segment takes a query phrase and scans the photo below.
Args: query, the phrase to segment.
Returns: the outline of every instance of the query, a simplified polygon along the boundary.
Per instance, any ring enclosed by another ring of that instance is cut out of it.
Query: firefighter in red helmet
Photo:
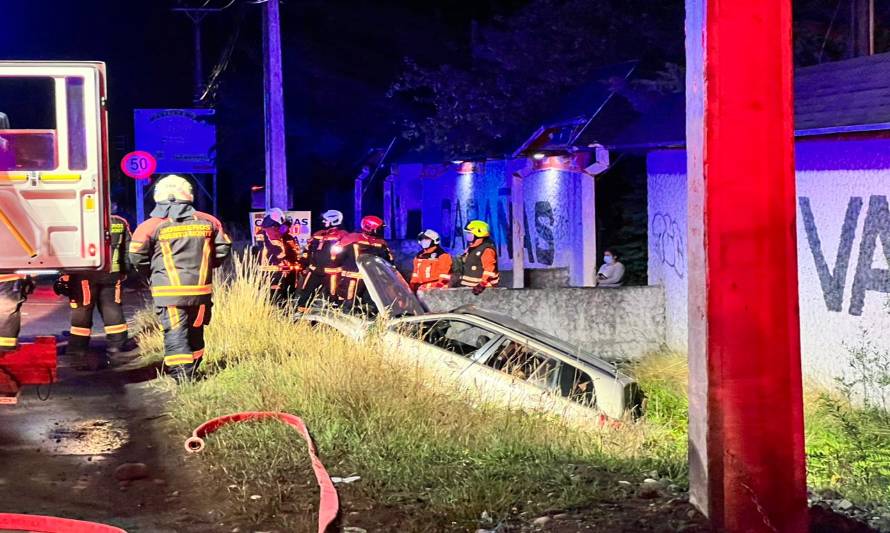
[[[361,221],[361,233],[349,233],[336,245],[332,249],[332,259],[341,270],[339,282],[337,288],[337,297],[344,312],[350,312],[354,309],[356,301],[361,306],[369,303],[368,294],[357,265],[357,259],[363,255],[376,255],[390,262],[394,262],[394,257],[387,243],[381,236],[384,226],[383,220],[376,216],[364,216]]]

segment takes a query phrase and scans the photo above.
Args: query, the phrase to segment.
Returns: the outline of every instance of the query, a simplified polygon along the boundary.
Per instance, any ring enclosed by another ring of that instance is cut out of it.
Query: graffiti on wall
[[[441,227],[450,229],[442,238],[452,250],[464,249],[463,229],[469,220],[480,219],[489,222],[492,227],[493,239],[497,246],[500,257],[513,257],[512,228],[512,205],[508,188],[499,189],[499,197],[493,202],[482,201],[481,208],[477,199],[468,199],[464,205],[458,200],[443,199],[441,205]],[[523,214],[526,228],[535,230],[525,232],[524,247],[527,263],[551,266],[555,263],[556,239],[555,227],[557,222],[551,202],[544,199],[534,203],[534,225],[530,224],[531,219],[527,207]]]
[[[823,251],[818,228],[816,224],[809,197],[801,196],[798,201],[809,247],[812,253],[827,309],[834,312],[842,312],[842,308],[847,278],[853,254],[853,244],[864,201],[862,197],[851,197],[848,202],[833,269],[829,267]],[[852,284],[849,314],[857,316],[862,315],[866,291],[872,291],[890,294],[890,270],[873,267],[879,240],[886,260],[890,265],[890,207],[886,196],[871,195],[869,199],[864,221]]]
[[[669,266],[679,278],[683,280],[686,270],[686,255],[684,232],[678,223],[670,214],[659,212],[652,215],[651,226],[651,237],[654,256],[661,264]]]

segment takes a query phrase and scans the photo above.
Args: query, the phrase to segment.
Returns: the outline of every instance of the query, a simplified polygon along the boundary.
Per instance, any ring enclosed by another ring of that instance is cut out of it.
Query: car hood
[[[392,317],[415,316],[426,314],[427,310],[410,288],[408,284],[393,265],[379,257],[370,255],[363,255],[357,258],[357,265],[363,277],[370,295],[381,314],[385,313]]]

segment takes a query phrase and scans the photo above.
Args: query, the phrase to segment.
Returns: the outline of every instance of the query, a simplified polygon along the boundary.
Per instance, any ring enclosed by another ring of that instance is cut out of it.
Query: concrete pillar
[[[525,238],[524,211],[524,179],[532,170],[531,159],[526,167],[512,174],[510,186],[511,196],[511,209],[512,245],[513,255],[512,259],[513,267],[513,277],[512,288],[520,289],[524,287],[524,242]]]
[[[597,246],[595,180],[596,175],[606,170],[609,165],[609,152],[600,145],[596,145],[594,152],[594,162],[587,166],[578,176],[576,214],[577,212],[577,251],[574,255],[570,276],[572,286],[585,287],[594,287],[596,282]]]
[[[716,530],[734,532],[803,532],[808,530],[803,438],[793,146],[792,58],[791,49],[791,0],[751,0],[744,2],[712,0],[686,0],[688,211],[689,353],[689,450],[691,499],[711,520]]]

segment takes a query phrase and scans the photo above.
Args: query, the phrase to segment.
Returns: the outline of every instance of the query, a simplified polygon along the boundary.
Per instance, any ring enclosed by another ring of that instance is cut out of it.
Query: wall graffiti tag
[[[677,222],[670,214],[659,212],[652,216],[651,227],[651,236],[654,255],[661,263],[670,267],[679,278],[683,280],[686,270],[686,255],[684,233]]]
[[[798,201],[808,244],[812,253],[827,309],[834,312],[841,312],[857,227],[864,202],[862,197],[851,197],[848,202],[833,270],[829,268],[822,249],[821,241],[809,197],[801,196]],[[864,221],[855,271],[852,284],[849,314],[856,316],[862,315],[866,291],[872,291],[890,294],[890,269],[872,268],[879,240],[886,260],[890,265],[890,207],[887,196],[872,195],[869,199]]]

